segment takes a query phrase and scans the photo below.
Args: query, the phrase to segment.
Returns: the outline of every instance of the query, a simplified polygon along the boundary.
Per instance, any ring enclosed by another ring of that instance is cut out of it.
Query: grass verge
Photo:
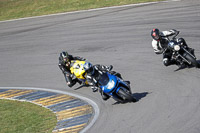
[[[56,125],[57,121],[56,119],[56,115],[51,111],[45,108],[32,103],[27,102],[23,102],[11,100],[0,99],[0,132],[3,133],[52,133],[52,131]]]
[[[162,1],[160,0],[0,0],[0,21],[5,20],[21,18],[27,17],[44,15],[57,13],[73,11],[91,9],[105,7],[123,5],[130,4],[147,2],[154,1]]]

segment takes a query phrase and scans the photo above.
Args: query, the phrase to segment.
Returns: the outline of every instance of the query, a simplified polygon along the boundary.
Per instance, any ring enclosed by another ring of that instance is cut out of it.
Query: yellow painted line
[[[7,90],[9,91],[5,91],[1,93],[0,92],[0,97],[3,97],[11,93],[13,93],[13,91],[16,92],[19,90]]]
[[[35,100],[36,101],[31,101],[34,103],[40,104],[44,106],[47,106],[62,102],[67,101],[73,99],[74,99],[74,97],[66,95],[60,94],[59,95],[53,96],[48,97]]]
[[[60,94],[62,95],[58,95],[45,98],[38,99],[34,101],[33,102],[44,105],[45,107],[45,105],[49,105],[57,103],[64,101],[68,99],[73,99],[73,97],[71,96],[64,95]]]
[[[85,123],[83,124],[82,124],[70,127],[63,129],[65,130],[59,131],[53,131],[53,133],[77,133],[86,126],[86,123]]]
[[[51,99],[54,99],[62,95],[63,94],[58,94],[53,96],[41,98],[33,101],[35,103],[39,103],[44,101],[45,102],[51,101]]]
[[[83,105],[85,106],[81,106],[73,108],[66,110],[61,111],[56,113],[58,121],[59,120],[68,119],[68,118],[80,116],[87,114],[93,113],[91,112],[93,111],[91,106],[89,105]]]
[[[34,91],[28,90],[24,91],[20,91],[13,94],[10,94],[3,97],[5,98],[9,98],[17,96],[19,96],[33,92]]]
[[[25,94],[33,92],[33,90],[9,90],[7,91],[6,91],[2,93],[0,93],[0,97],[5,98],[9,98],[22,95]]]

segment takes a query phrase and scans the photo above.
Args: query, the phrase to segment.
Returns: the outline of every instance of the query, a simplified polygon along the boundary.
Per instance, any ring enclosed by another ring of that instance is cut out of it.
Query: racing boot
[[[178,66],[179,71],[181,69],[183,69],[187,67],[187,65],[185,63],[181,62]]]
[[[111,97],[105,93],[100,89],[99,90],[99,91],[101,95],[103,100],[105,101],[109,99]]]
[[[104,93],[102,95],[102,99],[105,101],[109,99],[110,97],[110,96]]]
[[[93,92],[97,92],[98,88],[99,87],[94,86],[90,87],[92,88]]]
[[[110,71],[109,73],[118,77],[121,79],[123,79],[120,73],[118,73],[114,71]]]
[[[130,81],[124,81],[126,84],[130,86]]]
[[[70,88],[74,86],[75,85],[77,81],[76,80],[72,80],[72,82],[67,82],[67,83]]]
[[[83,84],[84,85],[83,83],[85,83],[77,79],[76,81],[80,84],[79,85]]]

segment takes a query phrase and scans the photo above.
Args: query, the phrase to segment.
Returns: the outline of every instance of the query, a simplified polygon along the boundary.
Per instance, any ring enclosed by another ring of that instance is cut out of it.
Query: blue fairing
[[[101,82],[102,80],[101,86],[100,86],[104,93],[106,93],[110,95],[112,95],[113,92],[116,92],[114,93],[119,92],[117,91],[121,88],[118,86],[119,82],[121,82],[121,80],[117,77],[114,75],[108,74],[110,73],[105,73],[102,77],[102,78]]]
[[[121,79],[118,77],[114,75],[112,75],[108,73],[104,73],[100,76],[99,81],[99,83],[100,87],[104,93],[106,93],[108,95],[112,96],[116,101],[120,101],[125,100],[120,96],[122,95],[118,94],[118,91],[122,89],[125,91],[128,90],[130,90],[129,86]]]

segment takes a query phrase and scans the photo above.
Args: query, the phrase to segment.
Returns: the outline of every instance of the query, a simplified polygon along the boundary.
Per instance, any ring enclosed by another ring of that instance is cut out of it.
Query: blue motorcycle
[[[119,102],[125,102],[127,101],[132,102],[136,102],[136,100],[132,95],[130,87],[128,83],[126,82],[128,81],[124,81],[120,78],[107,72],[103,72],[105,73],[100,74],[98,81],[99,88],[101,89],[100,92],[102,92],[110,96],[114,99]]]

